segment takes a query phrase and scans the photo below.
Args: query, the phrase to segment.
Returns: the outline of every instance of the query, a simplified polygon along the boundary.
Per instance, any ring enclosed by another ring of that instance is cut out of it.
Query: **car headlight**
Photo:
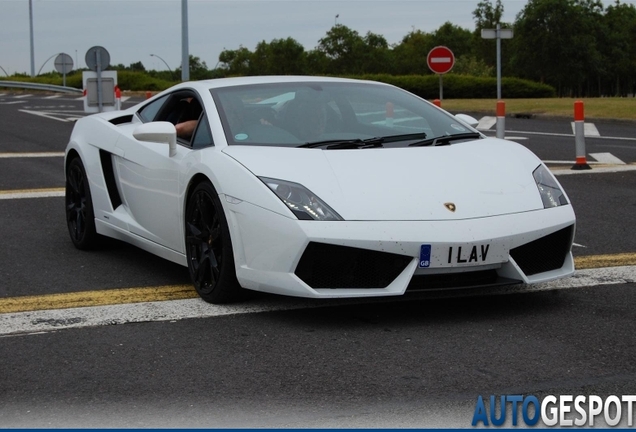
[[[339,221],[344,219],[323,201],[309,190],[302,185],[297,183],[281,180],[263,177],[259,177],[292,211],[299,220]]]
[[[540,165],[533,173],[534,178],[542,200],[545,209],[568,204],[567,199],[553,175],[544,165]]]

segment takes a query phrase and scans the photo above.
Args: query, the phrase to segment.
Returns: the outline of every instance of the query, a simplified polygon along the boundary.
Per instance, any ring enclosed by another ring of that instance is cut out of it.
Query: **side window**
[[[168,99],[169,95],[163,96],[165,97],[160,98],[153,102],[143,107],[138,113],[141,118],[144,122],[149,122],[154,121],[157,115]]]
[[[214,145],[209,123],[207,118],[204,113],[200,118],[199,123],[192,140],[192,147],[196,149],[206,147],[212,146]]]

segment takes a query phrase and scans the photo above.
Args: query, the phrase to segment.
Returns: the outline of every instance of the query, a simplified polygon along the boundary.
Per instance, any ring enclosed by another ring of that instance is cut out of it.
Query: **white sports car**
[[[401,295],[408,291],[477,287],[521,283],[532,284],[570,275],[575,271],[571,251],[575,228],[575,216],[566,194],[545,165],[530,150],[513,142],[485,137],[475,129],[476,120],[468,116],[454,116],[407,91],[382,83],[332,78],[282,76],[235,78],[181,83],[127,110],[90,115],[76,122],[65,157],[67,222],[72,242],[80,249],[93,247],[102,235],[126,241],[159,256],[188,267],[195,288],[205,301],[216,303],[238,300],[246,289],[295,296],[321,298]]]

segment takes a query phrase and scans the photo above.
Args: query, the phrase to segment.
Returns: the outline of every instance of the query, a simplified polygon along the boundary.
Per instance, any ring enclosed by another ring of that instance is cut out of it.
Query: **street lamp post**
[[[43,64],[38,71],[37,76],[39,76],[41,71],[48,61],[52,59],[54,57],[62,53],[56,53],[47,59]]]
[[[161,57],[155,54],[150,54],[150,56],[156,57],[164,63],[170,72],[173,77],[174,77],[174,73],[173,71],[165,60]]]
[[[182,59],[181,63],[182,67],[181,76],[182,81],[189,81],[190,77],[189,52],[188,27],[188,9],[187,0],[182,0]]]
[[[34,42],[33,19],[33,11],[32,0],[29,0],[29,11],[30,33],[30,73],[32,78],[35,76],[34,71],[35,66],[34,53]]]

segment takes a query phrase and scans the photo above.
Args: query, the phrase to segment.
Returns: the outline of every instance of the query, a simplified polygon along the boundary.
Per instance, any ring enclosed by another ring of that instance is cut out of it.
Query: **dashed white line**
[[[31,94],[25,94],[21,95],[18,95],[12,96],[17,99],[28,98],[34,96]]]
[[[479,121],[479,123],[476,128],[479,130],[488,130],[492,128],[496,123],[497,119],[493,116],[483,116]]]
[[[585,122],[584,125],[584,136],[589,137],[598,137],[601,135],[600,134],[594,123],[589,123]],[[571,122],[571,128],[572,126],[573,135],[575,132],[575,122]]]
[[[599,163],[608,164],[625,165],[625,162],[624,162],[610,153],[590,153],[589,155],[598,161]]]

